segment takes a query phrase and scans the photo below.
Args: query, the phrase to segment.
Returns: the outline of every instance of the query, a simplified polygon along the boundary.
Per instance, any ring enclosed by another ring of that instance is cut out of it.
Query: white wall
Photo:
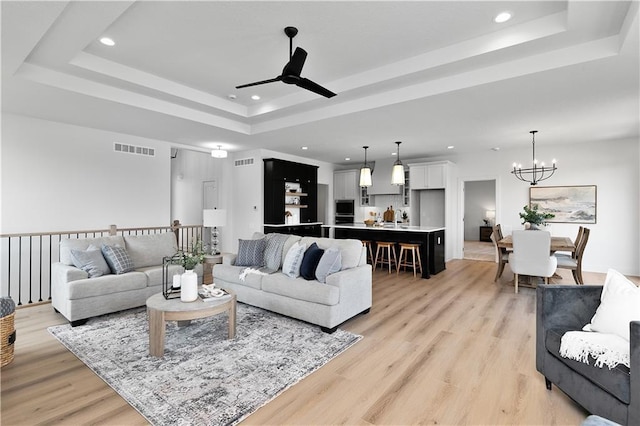
[[[583,261],[583,271],[604,272],[610,267],[628,275],[640,275],[640,143],[638,139],[626,140],[539,147],[536,154],[548,161],[552,158],[558,159],[558,169],[555,175],[539,186],[597,185],[597,223],[585,225],[592,230]],[[511,165],[516,161],[526,164],[531,155],[530,145],[516,150],[489,151],[464,157],[446,157],[458,165],[458,192],[464,180],[496,179],[496,223],[501,223],[507,234],[513,229],[523,229],[518,214],[529,201],[529,185],[518,180],[510,174]],[[551,227],[552,235],[575,237],[579,224],[566,224],[554,223]],[[458,216],[455,220],[457,227],[448,231],[457,232],[455,258],[462,258],[461,242],[463,238],[462,224],[462,212],[458,210]]]
[[[161,226],[170,224],[170,146],[160,141],[3,113],[2,118],[1,183],[1,218],[0,229],[2,233],[46,232],[74,230],[105,229],[115,223],[118,227]],[[155,149],[155,157],[114,152],[115,141]]]

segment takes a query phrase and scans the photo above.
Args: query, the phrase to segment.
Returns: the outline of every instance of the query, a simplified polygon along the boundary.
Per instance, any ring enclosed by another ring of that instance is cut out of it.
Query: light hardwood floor
[[[414,279],[411,273],[391,274],[374,271],[374,297],[372,311],[349,321],[341,327],[364,336],[362,340],[329,363],[288,390],[245,420],[244,424],[338,424],[379,425],[386,424],[579,425],[588,414],[556,388],[548,392],[543,378],[535,369],[535,289],[523,288],[517,295],[509,282],[513,277],[508,268],[498,283],[493,282],[495,263],[456,259],[448,263],[445,271],[428,280]],[[146,424],[145,419],[46,331],[47,326],[64,323],[64,319],[48,305],[18,309],[16,316],[17,338],[14,361],[1,370],[1,419],[3,425],[82,424],[135,425]],[[588,283],[602,283],[605,275],[584,273]],[[561,270],[562,283],[573,283],[570,273]]]

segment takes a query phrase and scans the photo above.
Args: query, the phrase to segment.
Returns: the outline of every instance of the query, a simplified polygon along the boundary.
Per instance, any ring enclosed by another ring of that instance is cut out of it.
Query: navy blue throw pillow
[[[300,274],[304,279],[309,280],[315,280],[315,272],[319,262],[322,257],[324,250],[319,248],[316,243],[312,243],[309,247],[305,252],[300,269]]]

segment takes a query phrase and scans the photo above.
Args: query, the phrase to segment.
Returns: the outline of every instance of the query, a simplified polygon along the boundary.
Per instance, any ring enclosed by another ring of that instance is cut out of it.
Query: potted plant
[[[201,239],[197,239],[196,241],[192,243],[190,252],[179,251],[181,258],[181,263],[185,270],[193,270],[196,266],[204,261],[205,252],[203,247],[203,243]]]
[[[539,208],[538,204],[532,204],[531,208],[526,205],[523,207],[524,213],[520,211],[519,215],[523,222],[521,222],[525,225],[525,229],[539,229],[540,226],[546,225],[546,220],[556,217],[554,214],[546,212],[542,212],[538,210]]]
[[[409,219],[407,211],[405,209],[402,214],[402,219],[403,223],[409,223]]]

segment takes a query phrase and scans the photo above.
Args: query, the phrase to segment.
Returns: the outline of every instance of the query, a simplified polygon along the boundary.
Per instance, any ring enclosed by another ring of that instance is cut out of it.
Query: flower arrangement
[[[553,213],[542,212],[538,211],[539,207],[538,204],[532,204],[531,209],[526,205],[523,207],[524,213],[520,212],[519,215],[523,222],[521,223],[525,224],[528,223],[532,225],[546,225],[546,220],[556,217]]]
[[[180,264],[187,270],[193,270],[196,266],[204,261],[205,253],[203,248],[203,244],[202,240],[198,238],[197,240],[192,243],[190,252],[179,251]]]

